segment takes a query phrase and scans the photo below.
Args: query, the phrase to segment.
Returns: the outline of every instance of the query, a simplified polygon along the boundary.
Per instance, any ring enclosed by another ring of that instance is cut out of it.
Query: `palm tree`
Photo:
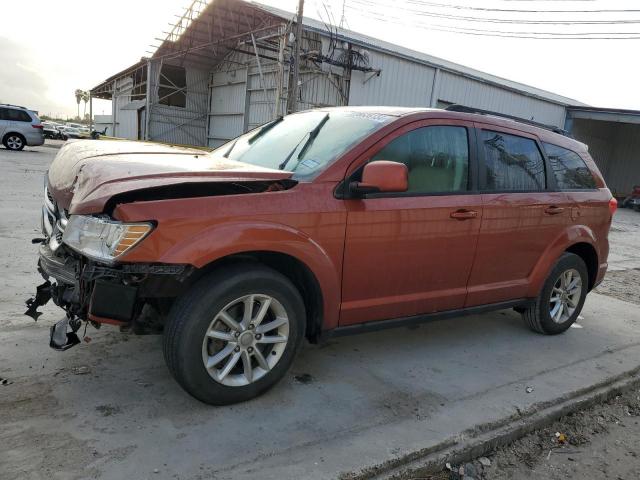
[[[77,104],[77,115],[78,119],[80,117],[79,112],[79,106],[83,96],[83,91],[79,89],[76,89],[75,92],[75,96]]]
[[[86,108],[88,101],[89,103],[90,96],[88,91],[83,91],[82,94],[82,101],[84,102],[83,111],[83,118],[87,117],[86,116]]]

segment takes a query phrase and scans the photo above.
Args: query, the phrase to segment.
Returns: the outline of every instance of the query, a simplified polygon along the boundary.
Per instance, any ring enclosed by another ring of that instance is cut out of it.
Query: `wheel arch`
[[[595,284],[598,271],[598,244],[595,236],[592,230],[588,227],[584,225],[574,225],[564,231],[552,242],[547,247],[529,276],[529,290],[526,295],[531,298],[537,297],[541,290],[547,277],[562,254],[567,252],[576,254],[582,258],[586,263],[589,276],[589,290],[591,290]]]
[[[585,242],[579,242],[568,247],[565,251],[566,252],[575,254],[582,258],[586,265],[589,279],[588,289],[589,291],[594,287],[598,271],[598,255],[596,250],[592,244]]]
[[[21,133],[17,131],[8,131],[3,135],[2,140],[2,144],[6,144],[5,143],[9,136],[13,135],[17,135],[18,136],[22,139],[24,144],[26,145],[26,137]]]
[[[258,264],[267,266],[287,277],[299,291],[303,299],[307,315],[306,322],[306,337],[312,343],[316,343],[322,331],[324,312],[324,298],[321,286],[314,272],[303,262],[292,255],[280,252],[264,250],[240,252],[218,258],[196,270],[189,280],[190,285],[211,272],[233,265],[246,264],[249,268],[251,264]]]

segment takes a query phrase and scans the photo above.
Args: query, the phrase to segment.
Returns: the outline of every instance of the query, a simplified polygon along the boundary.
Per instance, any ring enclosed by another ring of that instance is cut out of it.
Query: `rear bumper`
[[[31,129],[35,131],[26,133],[25,136],[27,146],[39,146],[44,144],[45,140],[43,132],[38,129]]]

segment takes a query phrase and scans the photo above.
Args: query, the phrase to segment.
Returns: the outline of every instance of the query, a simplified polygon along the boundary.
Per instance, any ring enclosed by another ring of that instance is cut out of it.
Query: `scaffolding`
[[[172,138],[171,132],[182,132],[180,137],[192,143],[200,142],[201,134],[194,135],[189,129],[205,129],[208,140],[211,120],[212,75],[223,70],[246,69],[246,94],[258,104],[268,104],[268,118],[262,114],[259,121],[268,121],[291,110],[329,105],[343,105],[348,103],[349,83],[352,69],[375,72],[354,50],[337,48],[338,41],[330,27],[324,36],[315,32],[303,30],[302,38],[296,39],[293,33],[296,20],[294,15],[287,18],[259,5],[237,0],[193,0],[168,28],[139,62],[109,78],[90,91],[90,113],[93,98],[112,99],[112,122],[115,135],[119,124],[118,114],[124,115],[121,108],[137,109],[138,137],[145,140]],[[292,85],[294,46],[300,41],[300,81]],[[187,69],[187,79],[183,82],[169,75],[171,65],[207,73],[199,76]],[[245,118],[243,130],[255,126],[255,122]],[[249,85],[250,76],[258,79],[257,87]],[[173,108],[172,102],[179,103],[180,109]]]

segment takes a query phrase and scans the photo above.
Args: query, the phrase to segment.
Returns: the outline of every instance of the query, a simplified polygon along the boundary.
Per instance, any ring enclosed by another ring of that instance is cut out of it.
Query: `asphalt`
[[[86,331],[91,340],[61,354],[47,348],[49,327],[63,316],[54,306],[47,306],[37,323],[24,315],[24,302],[41,280],[35,272],[36,248],[29,240],[38,236],[43,174],[57,150],[39,146],[17,153],[0,150],[0,246],[2,251],[0,285],[0,377],[9,383],[0,387],[0,479],[124,479],[280,479],[381,478],[445,459],[446,454],[476,451],[500,435],[544,421],[545,415],[569,408],[637,380],[640,367],[640,307],[595,292],[589,295],[578,327],[556,337],[542,336],[529,331],[515,312],[505,311],[430,323],[415,329],[399,329],[337,339],[320,346],[306,345],[283,381],[267,394],[244,404],[225,407],[207,407],[185,394],[171,378],[163,362],[160,337],[122,334],[112,327]],[[612,266],[617,269],[640,267],[640,250],[637,243],[640,214],[622,210],[616,217],[612,234]]]

